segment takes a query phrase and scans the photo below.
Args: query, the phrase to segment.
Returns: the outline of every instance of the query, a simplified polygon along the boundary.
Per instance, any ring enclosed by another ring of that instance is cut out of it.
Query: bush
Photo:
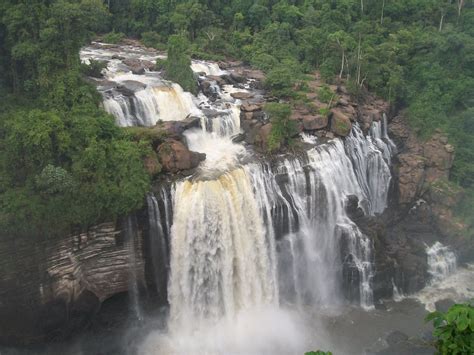
[[[180,84],[183,89],[192,93],[196,94],[198,89],[196,80],[193,72],[190,67],[191,63],[191,59],[188,55],[189,43],[185,37],[180,35],[171,35],[168,41],[168,57],[165,64],[166,78],[179,84]]]
[[[82,63],[81,66],[81,71],[84,75],[96,78],[100,78],[103,77],[102,70],[106,68],[108,63],[104,61],[100,61],[91,59],[89,64],[86,64]]]
[[[106,43],[117,44],[121,42],[125,37],[126,36],[122,33],[113,31],[106,34],[102,37],[102,40]]]
[[[294,74],[288,67],[283,65],[279,64],[270,71],[267,76],[265,81],[265,85],[275,96],[282,97],[293,97],[295,93],[293,89],[296,82],[296,78]]]
[[[148,31],[141,34],[141,41],[145,46],[157,49],[159,49],[163,48],[161,36],[157,33],[152,31]]]
[[[427,315],[426,321],[432,321],[434,328],[433,334],[437,339],[435,345],[439,354],[474,354],[474,308],[472,304],[455,304],[445,313],[436,311]]]
[[[269,103],[265,105],[265,110],[269,116],[272,124],[272,128],[270,134],[268,142],[268,151],[274,151],[282,147],[291,143],[291,139],[298,133],[295,122],[290,119],[291,113],[291,109],[288,104],[274,103]]]
[[[334,94],[329,87],[330,86],[324,85],[318,90],[318,98],[321,102],[325,103],[329,103],[333,97],[334,95]]]

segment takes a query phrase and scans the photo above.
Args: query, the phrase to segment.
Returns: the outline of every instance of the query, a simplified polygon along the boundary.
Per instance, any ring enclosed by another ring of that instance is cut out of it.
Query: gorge
[[[418,142],[401,115],[391,111],[388,104],[371,96],[365,103],[350,102],[343,83],[331,88],[340,98],[325,123],[305,112],[296,112],[292,117],[298,127],[294,151],[268,155],[264,148],[268,146],[269,119],[262,106],[272,98],[258,85],[262,74],[239,63],[192,62],[192,67],[201,86],[197,97],[161,77],[153,62],[165,54],[133,44],[118,46],[95,42],[81,50],[81,61],[98,60],[108,61],[103,79],[92,79],[103,97],[103,105],[121,127],[145,127],[156,134],[158,144],[155,148],[164,176],[153,182],[153,190],[147,195],[145,207],[115,223],[106,223],[58,241],[45,241],[32,245],[19,240],[0,240],[0,264],[2,268],[0,317],[6,321],[0,327],[0,342],[9,344],[26,343],[69,335],[88,324],[106,300],[128,292],[132,317],[146,323],[148,309],[165,307],[165,327],[149,330],[136,352],[142,354],[221,354],[232,349],[238,354],[296,354],[311,350],[308,346],[336,349],[338,345],[331,337],[308,332],[308,314],[320,313],[335,319],[347,308],[372,315],[384,308],[383,301],[401,295],[412,295],[430,285],[450,278],[458,266],[473,260],[474,246],[462,236],[450,233],[449,199],[440,195],[435,183],[448,176],[454,151],[440,132],[425,144]],[[461,297],[472,297],[472,289]]]

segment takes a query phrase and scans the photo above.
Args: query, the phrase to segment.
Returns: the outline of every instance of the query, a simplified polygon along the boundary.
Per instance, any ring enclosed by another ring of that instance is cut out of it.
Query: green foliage
[[[59,114],[54,111],[35,110],[25,111],[20,109],[0,117],[5,123],[0,143],[3,148],[1,155],[0,222],[3,231],[21,234],[40,233],[54,234],[67,232],[69,226],[88,226],[94,223],[120,215],[141,206],[144,195],[149,187],[149,179],[144,170],[142,159],[148,152],[147,148],[128,139],[110,116],[102,113],[90,111],[76,111],[66,114]],[[14,201],[16,195],[20,197],[18,201]]]
[[[297,78],[290,68],[282,64],[275,67],[268,72],[265,82],[265,86],[275,95],[281,97],[292,97],[295,93],[294,88]]]
[[[318,350],[319,351],[314,351],[306,352],[305,355],[332,355],[332,352],[326,352]]]
[[[81,66],[81,71],[84,75],[96,78],[100,78],[103,77],[102,70],[106,68],[108,63],[104,61],[100,61],[91,59],[89,64],[82,63]]]
[[[319,89],[318,94],[318,98],[321,102],[328,103],[330,102],[334,95],[334,94],[331,89],[326,85],[324,85]]]
[[[291,143],[291,139],[298,133],[295,122],[290,119],[291,113],[291,109],[288,104],[276,103],[267,103],[264,109],[267,113],[269,115],[272,126],[268,142],[268,151],[274,151]]]
[[[160,49],[164,49],[165,47],[163,44],[163,39],[157,32],[151,31],[146,31],[148,32],[143,32],[141,35],[141,42],[146,46],[152,48]]]
[[[328,117],[330,113],[330,109],[328,108],[323,107],[319,109],[319,114],[321,114],[323,116]]]
[[[181,85],[184,90],[194,93],[197,93],[197,82],[194,76],[192,69],[190,68],[191,60],[187,53],[189,47],[189,43],[185,37],[181,35],[171,35],[168,41],[168,57],[165,64],[166,78]]]
[[[433,335],[437,338],[436,345],[439,354],[472,354],[474,351],[474,306],[471,304],[455,304],[445,313],[436,311],[427,315],[426,321],[432,321],[434,328]]]
[[[120,43],[125,37],[125,34],[118,32],[113,31],[103,35],[102,40],[106,43],[116,44]]]
[[[93,224],[118,217],[140,207],[149,188],[149,177],[143,166],[143,158],[151,153],[149,146],[134,140],[115,124],[114,119],[99,108],[101,98],[95,87],[84,82],[83,75],[98,76],[105,64],[93,61],[88,66],[79,64],[79,48],[87,42],[94,31],[103,31],[109,16],[101,0],[6,1],[0,3],[0,39],[2,43],[0,50],[0,71],[4,74],[2,84],[6,94],[0,110],[0,232],[20,236],[41,236],[64,235],[76,228],[85,228]]]

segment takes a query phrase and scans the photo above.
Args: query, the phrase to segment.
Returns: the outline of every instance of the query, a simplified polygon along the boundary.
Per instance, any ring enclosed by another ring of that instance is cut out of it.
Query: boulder
[[[408,335],[400,331],[396,330],[394,331],[393,331],[387,335],[386,340],[389,346],[391,346],[397,344],[401,342],[404,342],[408,340]]]
[[[225,79],[224,81],[224,78],[220,76],[212,75],[208,75],[206,78],[209,80],[214,81],[220,86],[226,85],[227,83]]]
[[[451,299],[443,299],[435,302],[435,305],[436,311],[442,312],[446,312],[456,303]]]
[[[253,103],[245,102],[240,106],[241,110],[247,112],[251,112],[255,111],[262,110],[263,106],[262,104],[258,103]]]
[[[128,67],[129,67],[133,74],[140,75],[145,73],[145,69],[149,70],[153,69],[155,65],[151,62],[149,61],[132,58],[128,58],[128,59],[123,60],[123,64],[124,64]]]
[[[332,109],[331,112],[331,121],[330,130],[337,135],[345,137],[349,134],[352,128],[352,125],[350,119],[338,109]]]
[[[205,80],[201,82],[200,83],[200,88],[204,95],[205,95],[208,97],[216,97],[217,95],[217,91],[214,85],[215,85],[216,82],[215,81]]]
[[[235,92],[230,94],[233,98],[243,100],[249,99],[253,97],[254,95],[252,93],[244,92]]]
[[[167,139],[158,149],[158,154],[159,160],[163,167],[163,170],[172,173],[176,173],[180,171],[193,169],[197,167],[201,161],[205,160],[206,156],[205,154],[190,151],[182,142],[172,139]]]
[[[312,130],[316,130],[325,128],[328,124],[328,117],[326,116],[320,115],[317,115],[313,116],[307,116],[303,117],[303,129],[308,131]]]
[[[230,76],[232,79],[234,81],[238,83],[245,83],[247,80],[245,76],[239,73],[235,72],[231,72]]]
[[[153,152],[145,157],[143,161],[145,169],[150,176],[155,176],[159,173],[161,172],[161,166],[158,159],[157,155]]]
[[[272,128],[272,124],[271,123],[267,123],[269,124],[264,125],[260,128],[257,140],[256,144],[257,143],[258,145],[259,143],[262,148],[267,149],[268,147],[268,143]]]

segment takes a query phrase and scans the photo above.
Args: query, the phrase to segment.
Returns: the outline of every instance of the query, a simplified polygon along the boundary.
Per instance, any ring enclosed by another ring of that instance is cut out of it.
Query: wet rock
[[[213,87],[213,82],[211,81],[205,80],[200,83],[200,88],[204,95],[209,96],[207,97],[212,97],[217,95],[216,91]]]
[[[446,313],[455,303],[453,300],[449,299],[444,299],[435,302],[435,307],[437,311]]]
[[[124,80],[126,81],[121,82],[122,86],[126,88],[126,89],[134,92],[134,93],[142,90],[146,88],[146,84],[143,83],[138,81],[128,80]]]
[[[128,67],[129,67],[133,74],[139,75],[144,74],[146,69],[148,70],[152,70],[153,69],[155,65],[151,62],[149,61],[132,58],[128,58],[128,59],[123,60],[123,64],[124,64]]]
[[[255,144],[266,151],[268,148],[268,143],[270,135],[272,129],[272,125],[273,124],[269,123],[262,126],[261,126],[255,139]]]
[[[202,153],[191,152],[182,142],[168,138],[158,149],[158,157],[164,171],[172,173],[176,173],[180,171],[193,169],[197,167],[201,161],[205,160],[206,155]]]
[[[244,141],[245,139],[245,135],[244,133],[240,133],[232,137],[232,142],[235,143],[239,143]]]
[[[346,136],[350,133],[352,126],[350,119],[338,109],[332,109],[331,112],[331,122],[330,129],[334,134],[345,137]]]
[[[227,83],[225,79],[223,77],[219,76],[212,75],[208,75],[206,78],[209,80],[214,81],[220,86],[226,85]]]
[[[235,92],[230,94],[233,98],[241,100],[249,99],[253,97],[254,95],[252,93],[244,92]]]
[[[398,330],[394,330],[396,331],[393,331],[387,335],[386,340],[389,345],[390,346],[406,341],[410,337],[404,333]]]
[[[247,112],[252,112],[260,110],[262,110],[263,106],[262,104],[261,104],[245,102],[241,104],[241,110]]]
[[[326,116],[320,115],[316,115],[314,116],[307,116],[303,117],[303,126],[304,130],[308,130],[308,131],[321,129],[325,128],[328,124],[328,117]]]
[[[237,83],[245,83],[247,80],[245,76],[239,73],[235,72],[231,72],[230,76],[234,82],[235,81]]]

